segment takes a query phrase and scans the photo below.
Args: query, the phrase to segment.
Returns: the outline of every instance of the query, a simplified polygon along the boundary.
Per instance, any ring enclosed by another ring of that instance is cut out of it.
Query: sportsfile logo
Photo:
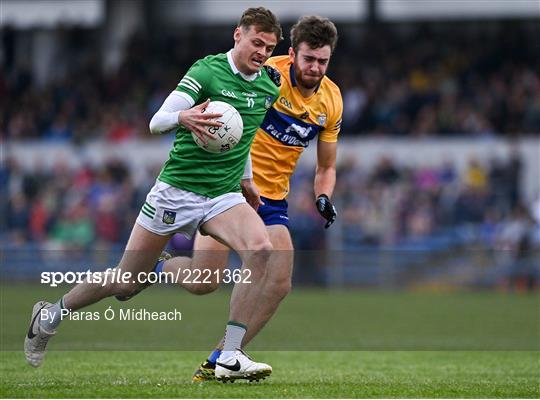
[[[82,272],[55,272],[45,271],[41,273],[41,283],[52,287],[56,287],[61,284],[70,284],[89,283],[104,286],[108,284],[123,284],[134,283],[145,284],[168,283],[177,283],[196,284],[217,282],[226,284],[231,283],[252,283],[251,278],[251,268],[234,268],[222,270],[218,269],[210,268],[178,269],[175,273],[171,272],[140,272],[136,274],[116,268],[109,268],[105,271],[93,272],[89,270]]]

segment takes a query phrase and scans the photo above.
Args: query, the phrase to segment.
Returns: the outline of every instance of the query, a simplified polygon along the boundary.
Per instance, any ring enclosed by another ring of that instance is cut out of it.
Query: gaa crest
[[[176,212],[165,210],[164,211],[164,212],[162,220],[165,224],[173,224],[175,221],[176,216]]]
[[[272,96],[268,96],[265,98],[265,102],[264,105],[265,109],[269,109],[272,106],[273,102],[273,98]]]

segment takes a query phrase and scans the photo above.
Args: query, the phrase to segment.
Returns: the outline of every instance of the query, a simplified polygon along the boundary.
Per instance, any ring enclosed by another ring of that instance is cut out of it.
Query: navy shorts
[[[259,206],[258,211],[259,216],[261,217],[265,225],[283,225],[289,228],[289,220],[287,211],[288,207],[288,203],[285,199],[281,200],[274,200],[266,198],[261,196],[261,200],[266,204]]]

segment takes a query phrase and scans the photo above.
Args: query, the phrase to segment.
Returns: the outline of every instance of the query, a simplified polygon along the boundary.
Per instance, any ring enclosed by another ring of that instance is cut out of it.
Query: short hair
[[[276,16],[269,10],[263,7],[252,7],[245,10],[240,19],[237,27],[245,28],[249,28],[250,26],[254,26],[258,32],[274,33],[279,42],[283,39],[281,26]]]
[[[337,29],[333,22],[326,18],[318,16],[303,16],[293,26],[290,32],[292,49],[293,48],[296,52],[300,43],[304,42],[312,49],[316,49],[329,45],[333,53],[336,46],[338,38],[338,34]]]

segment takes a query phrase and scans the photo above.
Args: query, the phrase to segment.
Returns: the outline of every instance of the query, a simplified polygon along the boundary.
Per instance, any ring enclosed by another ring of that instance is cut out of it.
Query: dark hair
[[[253,25],[259,33],[260,32],[274,33],[278,41],[283,39],[281,26],[276,16],[269,10],[263,7],[258,7],[254,8],[249,8],[245,10],[240,19],[237,27],[248,28]]]
[[[296,52],[300,43],[305,42],[312,49],[320,48],[329,45],[332,52],[334,51],[338,37],[337,29],[334,24],[327,18],[316,16],[305,16],[300,18],[296,24],[292,27],[290,32],[292,49],[293,48]]]

